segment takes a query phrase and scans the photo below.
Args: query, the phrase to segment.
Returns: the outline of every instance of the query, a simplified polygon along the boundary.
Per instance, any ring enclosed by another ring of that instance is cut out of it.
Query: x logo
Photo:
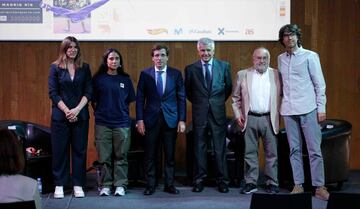
[[[225,28],[218,28],[218,35],[225,35],[225,31],[224,33]]]

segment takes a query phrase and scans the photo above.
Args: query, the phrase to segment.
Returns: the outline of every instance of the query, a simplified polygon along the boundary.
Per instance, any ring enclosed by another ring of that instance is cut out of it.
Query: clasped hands
[[[70,109],[66,108],[65,113],[66,118],[70,121],[68,122],[76,122],[78,120],[77,115],[79,114],[80,110],[78,108],[74,108]]]

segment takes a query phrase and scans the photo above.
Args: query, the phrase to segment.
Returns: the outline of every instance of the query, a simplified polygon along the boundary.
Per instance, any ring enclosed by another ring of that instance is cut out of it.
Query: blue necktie
[[[163,94],[163,86],[162,73],[165,71],[157,71],[157,83],[156,81],[157,89],[158,93],[161,98]]]
[[[205,70],[205,78],[207,87],[210,92],[211,89],[211,83],[212,79],[209,68],[209,64],[207,63],[204,64]]]

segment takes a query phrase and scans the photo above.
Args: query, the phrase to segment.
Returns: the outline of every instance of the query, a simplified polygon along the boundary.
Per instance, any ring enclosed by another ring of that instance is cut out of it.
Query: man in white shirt
[[[241,193],[246,194],[250,194],[257,191],[257,182],[259,174],[258,147],[260,136],[263,140],[265,152],[265,175],[266,191],[270,193],[279,193],[277,173],[278,173],[277,142],[276,134],[279,132],[279,116],[280,92],[281,92],[278,71],[269,67],[270,59],[270,52],[265,48],[261,47],[254,50],[253,57],[253,67],[237,72],[236,86],[233,90],[232,101],[233,110],[237,123],[244,132],[245,148],[245,157],[244,155],[245,165],[244,178],[246,183],[245,187],[241,189]]]
[[[302,157],[302,143],[301,132],[303,133],[306,143],[309,156],[312,184],[316,189],[315,196],[320,199],[324,200],[328,200],[329,194],[324,186],[324,167],[321,149],[321,141],[322,137],[319,123],[326,119],[326,113],[325,109],[326,101],[325,89],[326,87],[322,71],[318,54],[312,51],[302,48],[301,43],[301,31],[297,25],[289,24],[282,27],[279,32],[279,42],[284,46],[286,51],[278,56],[278,67],[281,75],[283,87],[283,97],[280,112],[284,119],[287,136],[290,148],[290,162],[292,167],[294,183],[295,184],[292,193],[300,193],[304,192],[302,185],[304,182],[304,173]]]

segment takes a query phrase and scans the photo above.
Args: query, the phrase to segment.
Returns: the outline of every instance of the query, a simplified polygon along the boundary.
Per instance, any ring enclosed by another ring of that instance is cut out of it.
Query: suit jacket
[[[166,73],[166,80],[165,89],[162,97],[160,97],[157,91],[156,87],[155,72],[155,68],[151,67],[146,69],[141,72],[137,88],[136,105],[136,120],[144,120],[145,126],[147,128],[151,128],[155,123],[160,115],[160,110],[162,110],[167,125],[171,128],[177,127],[178,121],[186,121],[186,99],[184,85],[182,75],[180,71],[174,68],[168,66]]]
[[[251,88],[252,82],[252,71],[256,69],[253,68],[247,68],[249,69],[242,70],[237,73],[237,78],[236,85],[234,88],[232,98],[232,106],[235,118],[239,118],[241,115],[245,120],[244,127],[242,131],[244,131],[246,127],[249,109],[250,109],[250,97],[251,97],[249,89]],[[277,134],[279,130],[279,113],[281,88],[279,79],[279,75],[278,71],[268,67],[269,74],[270,86],[270,115],[272,127],[275,134]]]
[[[194,125],[202,125],[206,123],[209,110],[211,111],[217,123],[221,125],[226,123],[226,116],[225,103],[227,99],[231,94],[232,86],[230,63],[222,61],[213,58],[212,73],[212,82],[211,91],[209,92],[206,86],[206,82],[203,73],[202,64],[200,60],[185,67],[185,86],[187,98],[192,104],[192,116]]]
[[[90,101],[93,93],[91,78],[91,72],[88,64],[84,63],[82,67],[75,70],[74,80],[71,80],[70,75],[67,69],[63,69],[54,64],[51,64],[50,69],[49,78],[48,76],[49,95],[52,102],[52,119],[60,121],[67,120],[64,112],[60,110],[57,105],[61,99],[69,109],[75,108],[79,103],[83,96],[87,97],[88,101]],[[89,113],[87,104],[82,109],[77,116],[79,120],[85,120],[89,119]]]

